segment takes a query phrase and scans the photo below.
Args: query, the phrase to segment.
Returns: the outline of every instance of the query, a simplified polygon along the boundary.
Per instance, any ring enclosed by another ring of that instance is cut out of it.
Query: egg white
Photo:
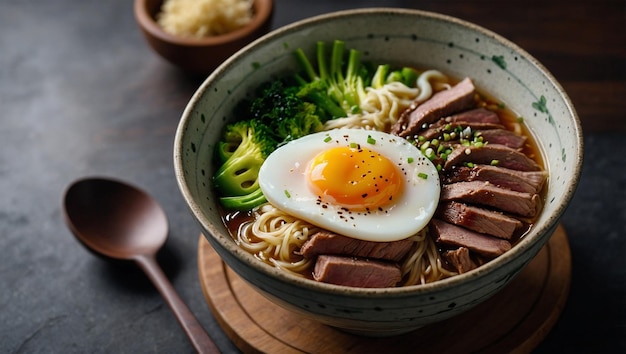
[[[423,155],[419,149],[403,138],[377,131],[357,129],[337,129],[309,135],[285,144],[270,154],[259,171],[259,183],[262,191],[269,202],[285,212],[309,222],[314,225],[339,234],[367,241],[388,242],[400,240],[414,235],[426,226],[432,217],[438,205],[440,190],[439,176],[436,168],[430,160]],[[308,163],[319,153],[333,147],[349,146],[352,142],[379,153],[397,165],[405,183],[402,195],[394,197],[395,202],[379,210],[350,212],[340,206],[319,203],[319,197],[310,190],[306,173]]]

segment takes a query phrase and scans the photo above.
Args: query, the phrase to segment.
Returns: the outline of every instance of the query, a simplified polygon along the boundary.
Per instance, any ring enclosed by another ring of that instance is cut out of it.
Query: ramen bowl
[[[226,61],[210,75],[193,96],[184,111],[175,136],[174,164],[177,181],[182,195],[208,241],[225,263],[256,290],[275,303],[310,319],[353,333],[371,336],[386,336],[399,334],[461,314],[494,295],[512,280],[535,256],[551,237],[577,186],[582,164],[582,136],[580,124],[574,108],[561,86],[543,66],[527,52],[499,35],[474,24],[444,15],[416,10],[378,8],[342,11],[311,18],[278,29],[260,38]],[[286,273],[260,261],[237,245],[221,219],[218,198],[212,187],[211,177],[216,170],[213,162],[214,150],[224,126],[233,120],[233,108],[241,99],[251,96],[257,85],[298,69],[292,54],[296,48],[311,49],[317,41],[331,42],[337,38],[346,42],[346,48],[360,49],[366,59],[380,63],[395,63],[423,68],[433,68],[457,78],[472,77],[478,89],[497,97],[521,117],[539,146],[548,174],[544,206],[533,227],[510,251],[476,269],[453,277],[422,285],[378,289],[341,286],[318,282]]]
[[[174,35],[167,32],[158,24],[156,19],[164,0],[134,0],[134,12],[135,18],[144,37],[151,48],[165,60],[187,72],[194,74],[205,75],[209,73],[235,52],[266,33],[270,31],[273,12],[273,0],[255,0],[253,6],[253,17],[249,23],[233,31],[224,34],[199,38]]]

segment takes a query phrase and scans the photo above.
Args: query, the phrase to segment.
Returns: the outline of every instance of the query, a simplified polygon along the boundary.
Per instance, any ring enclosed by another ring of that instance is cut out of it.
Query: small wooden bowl
[[[227,34],[202,38],[194,38],[175,36],[164,31],[156,21],[156,16],[160,10],[163,0],[134,0],[134,12],[136,20],[143,34],[151,48],[161,56],[171,63],[190,73],[203,74],[208,74],[225,60],[244,46],[270,31],[273,12],[273,0],[255,0],[253,5],[254,15],[251,22],[245,26]]]

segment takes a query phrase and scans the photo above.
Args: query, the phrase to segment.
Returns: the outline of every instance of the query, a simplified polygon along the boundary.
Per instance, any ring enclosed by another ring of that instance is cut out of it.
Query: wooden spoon
[[[120,181],[100,178],[87,178],[73,182],[65,192],[64,201],[65,221],[72,232],[80,242],[96,253],[115,259],[135,261],[145,272],[165,299],[196,350],[201,353],[219,353],[218,349],[201,325],[182,300],[165,275],[156,260],[156,254],[166,241],[168,230],[167,216],[157,202],[143,191]]]

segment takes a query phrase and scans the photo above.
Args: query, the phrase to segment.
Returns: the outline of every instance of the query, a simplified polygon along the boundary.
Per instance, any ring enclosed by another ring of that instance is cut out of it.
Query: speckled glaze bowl
[[[199,88],[184,111],[176,134],[174,157],[176,177],[183,196],[211,245],[229,266],[256,289],[274,302],[314,320],[354,333],[375,336],[395,335],[460,314],[492,296],[513,279],[532,259],[552,235],[576,188],[581,171],[583,142],[580,124],[574,108],[559,83],[540,63],[521,48],[495,33],[465,21],[439,14],[412,10],[378,8],[343,11],[308,19],[277,30],[254,42],[222,64]],[[346,46],[362,50],[365,58],[374,62],[412,64],[421,68],[434,68],[458,78],[471,76],[479,89],[497,97],[522,117],[538,142],[549,172],[545,206],[534,227],[511,251],[479,268],[464,274],[426,285],[394,288],[366,289],[337,286],[294,277],[262,263],[236,245],[221,221],[216,196],[209,181],[215,169],[212,163],[213,150],[223,126],[232,118],[231,111],[234,105],[260,83],[295,67],[291,52],[298,47],[311,48],[317,40],[330,41],[336,39],[346,40]]]

